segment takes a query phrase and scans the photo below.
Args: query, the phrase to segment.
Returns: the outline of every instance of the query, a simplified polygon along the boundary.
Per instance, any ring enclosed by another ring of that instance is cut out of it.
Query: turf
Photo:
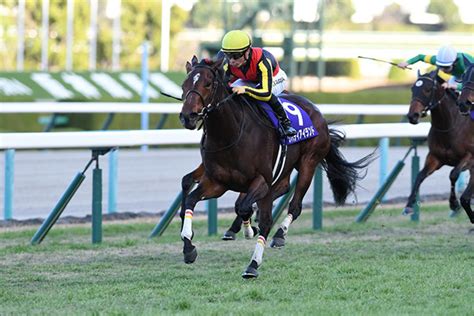
[[[353,223],[359,209],[325,210],[323,231],[312,231],[309,211],[290,226],[286,248],[278,250],[266,248],[259,278],[246,281],[239,276],[248,263],[256,241],[246,240],[239,235],[236,241],[221,241],[218,236],[207,236],[206,220],[197,218],[194,222],[195,236],[194,240],[199,252],[198,260],[190,266],[182,262],[182,244],[179,238],[179,221],[175,220],[162,237],[152,240],[146,239],[158,219],[141,220],[129,222],[104,222],[103,244],[92,246],[89,225],[62,225],[54,227],[40,246],[30,246],[29,242],[37,227],[1,228],[0,237],[0,314],[127,314],[261,315],[474,315],[474,234],[467,234],[471,226],[464,214],[454,219],[448,218],[447,205],[422,206],[421,222],[417,224],[400,215],[401,207],[379,208],[366,224]],[[219,232],[224,231],[231,220],[230,215],[220,215]]]

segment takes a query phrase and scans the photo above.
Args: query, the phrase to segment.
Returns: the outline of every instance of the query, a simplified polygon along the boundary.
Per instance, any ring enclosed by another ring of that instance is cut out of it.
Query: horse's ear
[[[186,62],[186,72],[189,73],[190,73],[192,69],[192,65],[188,62],[190,61]]]
[[[466,68],[472,65],[473,64],[464,54],[462,55],[463,57],[464,64]]]
[[[421,73],[419,69],[417,71],[417,77],[418,79],[421,75]]]
[[[191,62],[193,66],[194,65],[198,63],[198,57],[197,59],[196,55],[193,55]]]

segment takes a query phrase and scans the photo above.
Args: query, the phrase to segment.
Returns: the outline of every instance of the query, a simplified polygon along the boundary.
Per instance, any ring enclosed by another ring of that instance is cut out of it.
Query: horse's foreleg
[[[470,177],[469,182],[465,190],[461,196],[460,200],[461,204],[469,218],[472,224],[474,224],[474,212],[472,211],[471,204],[471,199],[473,194],[474,188],[474,167],[471,167],[470,172]]]
[[[180,216],[182,220],[181,233],[181,237],[184,243],[183,251],[185,263],[193,263],[197,256],[196,248],[191,241],[193,237],[192,222],[193,213],[196,203],[201,200],[205,200],[218,197],[222,195],[226,191],[224,187],[217,183],[213,182],[204,176],[197,188],[189,194],[189,195],[183,202]]]
[[[441,162],[434,156],[432,154],[428,154],[426,158],[424,167],[418,174],[416,178],[412,189],[406,205],[402,213],[404,215],[408,215],[413,213],[413,206],[416,200],[417,195],[421,184],[424,180],[436,170],[442,166]]]
[[[250,263],[246,269],[242,274],[242,278],[254,278],[258,276],[258,267],[262,265],[263,259],[263,255],[268,235],[272,226],[272,199],[270,193],[266,197],[259,199],[257,203],[260,210],[260,216],[259,225],[260,233],[258,237],[254,252],[251,259]]]
[[[182,192],[182,208],[184,207],[186,199],[192,187],[195,183],[199,183],[200,180],[204,173],[204,167],[202,163],[196,168],[196,169],[189,173],[184,176],[183,177],[181,182]]]
[[[247,192],[242,199],[238,199],[235,205],[235,209],[237,214],[241,217],[244,222],[249,221],[252,215],[253,211],[253,204],[269,194],[270,187],[265,180],[263,176],[260,175],[252,181]]]

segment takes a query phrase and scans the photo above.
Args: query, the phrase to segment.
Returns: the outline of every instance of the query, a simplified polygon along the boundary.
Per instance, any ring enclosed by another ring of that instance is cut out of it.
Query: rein
[[[429,80],[433,82],[433,87],[432,85],[431,93],[429,99],[427,98],[423,99],[419,97],[412,98],[418,101],[423,104],[428,103],[428,105],[423,109],[422,113],[422,117],[425,117],[427,114],[427,112],[432,110],[441,104],[445,98],[450,97],[456,100],[456,97],[452,91],[443,89],[444,92],[442,97],[437,101],[434,100],[435,96],[435,89],[437,86],[437,81],[430,77],[425,76],[424,78]],[[451,124],[452,126],[446,129],[442,129],[432,126],[433,129],[438,132],[445,133],[449,132],[455,128],[457,121],[457,117],[454,117],[456,121]]]
[[[458,99],[457,98],[454,91],[450,90],[444,90],[443,96],[437,101],[435,99],[435,89],[437,86],[437,82],[436,80],[432,78],[427,76],[420,77],[421,80],[421,78],[426,79],[432,82],[433,84],[429,98],[423,96],[423,98],[417,96],[412,99],[416,100],[423,104],[429,103],[424,108],[422,111],[422,117],[426,117],[427,113],[427,112],[432,110],[442,103],[443,99],[447,98],[445,97],[450,97],[454,100]]]
[[[210,70],[214,76],[212,86],[211,101],[207,105],[202,94],[198,90],[194,89],[189,90],[186,94],[184,101],[186,100],[188,96],[192,93],[196,93],[200,97],[203,107],[201,111],[197,114],[202,121],[202,124],[197,128],[200,129],[204,125],[209,114],[210,113],[218,109],[222,105],[232,100],[236,93],[228,93],[225,82],[220,78],[216,70],[207,65],[199,64],[193,67],[196,68],[204,68]],[[237,138],[230,144],[218,149],[212,150],[205,149],[204,140],[207,134],[206,128],[204,128],[204,133],[203,137],[201,141],[201,146],[205,152],[218,152],[226,150],[231,148],[237,144],[241,140],[245,123],[245,114],[243,108],[241,104],[242,120],[240,123],[240,127]],[[228,95],[220,101],[216,102],[215,101],[217,94],[218,89],[220,86],[224,88],[224,90]]]

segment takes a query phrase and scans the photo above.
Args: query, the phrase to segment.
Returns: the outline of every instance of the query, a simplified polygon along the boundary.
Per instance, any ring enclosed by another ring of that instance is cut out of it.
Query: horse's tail
[[[345,139],[345,135],[340,131],[330,128],[329,133],[331,140],[330,149],[322,164],[323,168],[326,172],[334,197],[334,199],[337,205],[342,205],[344,204],[349,193],[354,193],[357,185],[358,181],[364,178],[367,172],[366,168],[374,159],[374,152],[354,162],[348,162],[344,157],[338,148]]]

